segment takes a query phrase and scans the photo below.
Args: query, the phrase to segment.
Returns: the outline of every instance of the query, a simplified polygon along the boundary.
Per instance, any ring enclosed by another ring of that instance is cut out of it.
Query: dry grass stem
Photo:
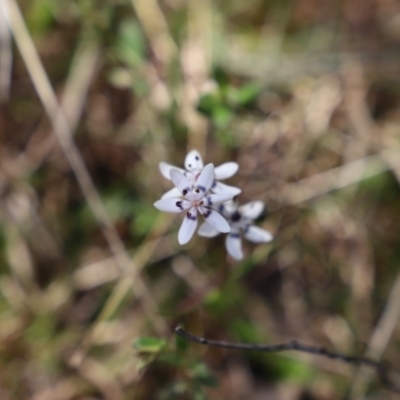
[[[87,201],[99,224],[120,269],[127,274],[131,274],[131,261],[125,250],[124,246],[115,229],[87,170],[80,154],[73,141],[70,127],[63,112],[59,106],[58,101],[48,79],[31,38],[27,30],[17,4],[14,0],[9,0],[3,7],[7,7],[11,30],[28,70],[34,85],[53,126],[54,132],[75,175]],[[156,329],[163,333],[165,327],[163,321],[155,314],[156,307],[141,278],[135,273],[136,277],[132,279],[133,288],[136,296],[142,299],[142,304]]]

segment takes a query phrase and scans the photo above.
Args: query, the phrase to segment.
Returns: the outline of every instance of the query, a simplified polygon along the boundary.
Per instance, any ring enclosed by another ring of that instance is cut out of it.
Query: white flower
[[[213,164],[209,164],[202,169],[200,174],[196,179],[194,184],[179,170],[170,168],[169,176],[178,191],[179,197],[163,198],[155,202],[154,205],[159,210],[173,213],[177,213],[188,210],[178,233],[178,243],[185,244],[192,238],[197,226],[197,213],[200,213],[206,220],[210,226],[218,232],[226,233],[230,231],[230,227],[227,221],[216,211],[209,207],[226,201],[232,199],[233,195],[229,193],[206,195],[213,183],[214,179],[214,168]]]
[[[254,201],[239,207],[237,203],[231,200],[219,205],[218,210],[229,222],[231,229],[230,233],[226,237],[225,245],[228,252],[234,259],[239,260],[243,258],[241,238],[242,233],[247,240],[256,243],[265,243],[270,242],[273,238],[272,234],[269,232],[252,224],[255,219],[261,214],[264,208],[264,203],[261,201]],[[198,231],[198,235],[205,237],[213,237],[219,234],[207,221],[201,225]]]
[[[204,166],[202,158],[197,150],[193,150],[186,155],[184,165],[185,169],[179,168],[164,162],[159,163],[159,168],[161,173],[165,178],[170,180],[170,172],[172,169],[176,169],[183,173],[191,184],[194,185],[202,172]],[[211,187],[211,191],[218,194],[230,193],[235,196],[241,193],[241,189],[218,182],[218,180],[223,180],[232,177],[237,171],[239,167],[237,163],[233,162],[228,162],[219,166],[214,169],[215,175]],[[174,188],[162,195],[162,199],[175,197],[180,195],[178,188]]]

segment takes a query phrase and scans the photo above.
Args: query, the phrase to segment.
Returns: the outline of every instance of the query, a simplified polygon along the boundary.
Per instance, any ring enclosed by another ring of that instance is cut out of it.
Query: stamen
[[[237,211],[233,213],[231,217],[232,222],[238,222],[241,218],[241,214]]]

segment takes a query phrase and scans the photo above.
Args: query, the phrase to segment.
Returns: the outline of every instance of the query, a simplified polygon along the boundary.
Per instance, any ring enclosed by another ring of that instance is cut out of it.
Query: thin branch
[[[272,353],[291,350],[312,354],[319,355],[345,362],[350,364],[361,365],[361,364],[375,368],[382,383],[387,387],[392,390],[400,393],[400,385],[392,381],[389,377],[388,369],[380,363],[369,358],[345,355],[329,351],[322,347],[306,345],[294,340],[285,343],[269,345],[248,343],[237,343],[213,340],[208,339],[194,335],[185,331],[182,327],[179,326],[174,329],[176,334],[186,339],[203,345],[230,349],[241,350],[261,351],[267,353]]]

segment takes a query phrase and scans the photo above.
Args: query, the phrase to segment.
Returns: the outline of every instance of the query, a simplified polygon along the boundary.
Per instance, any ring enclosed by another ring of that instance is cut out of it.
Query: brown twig
[[[230,349],[252,351],[259,351],[267,353],[273,353],[291,350],[312,354],[319,355],[332,359],[336,359],[351,364],[369,366],[375,368],[382,383],[390,389],[400,393],[400,386],[389,378],[389,370],[380,363],[365,357],[353,356],[345,355],[329,351],[322,347],[307,345],[294,340],[284,343],[271,345],[247,343],[237,343],[222,341],[212,340],[197,336],[185,331],[182,327],[178,326],[175,329],[176,334],[186,339],[203,345]]]

